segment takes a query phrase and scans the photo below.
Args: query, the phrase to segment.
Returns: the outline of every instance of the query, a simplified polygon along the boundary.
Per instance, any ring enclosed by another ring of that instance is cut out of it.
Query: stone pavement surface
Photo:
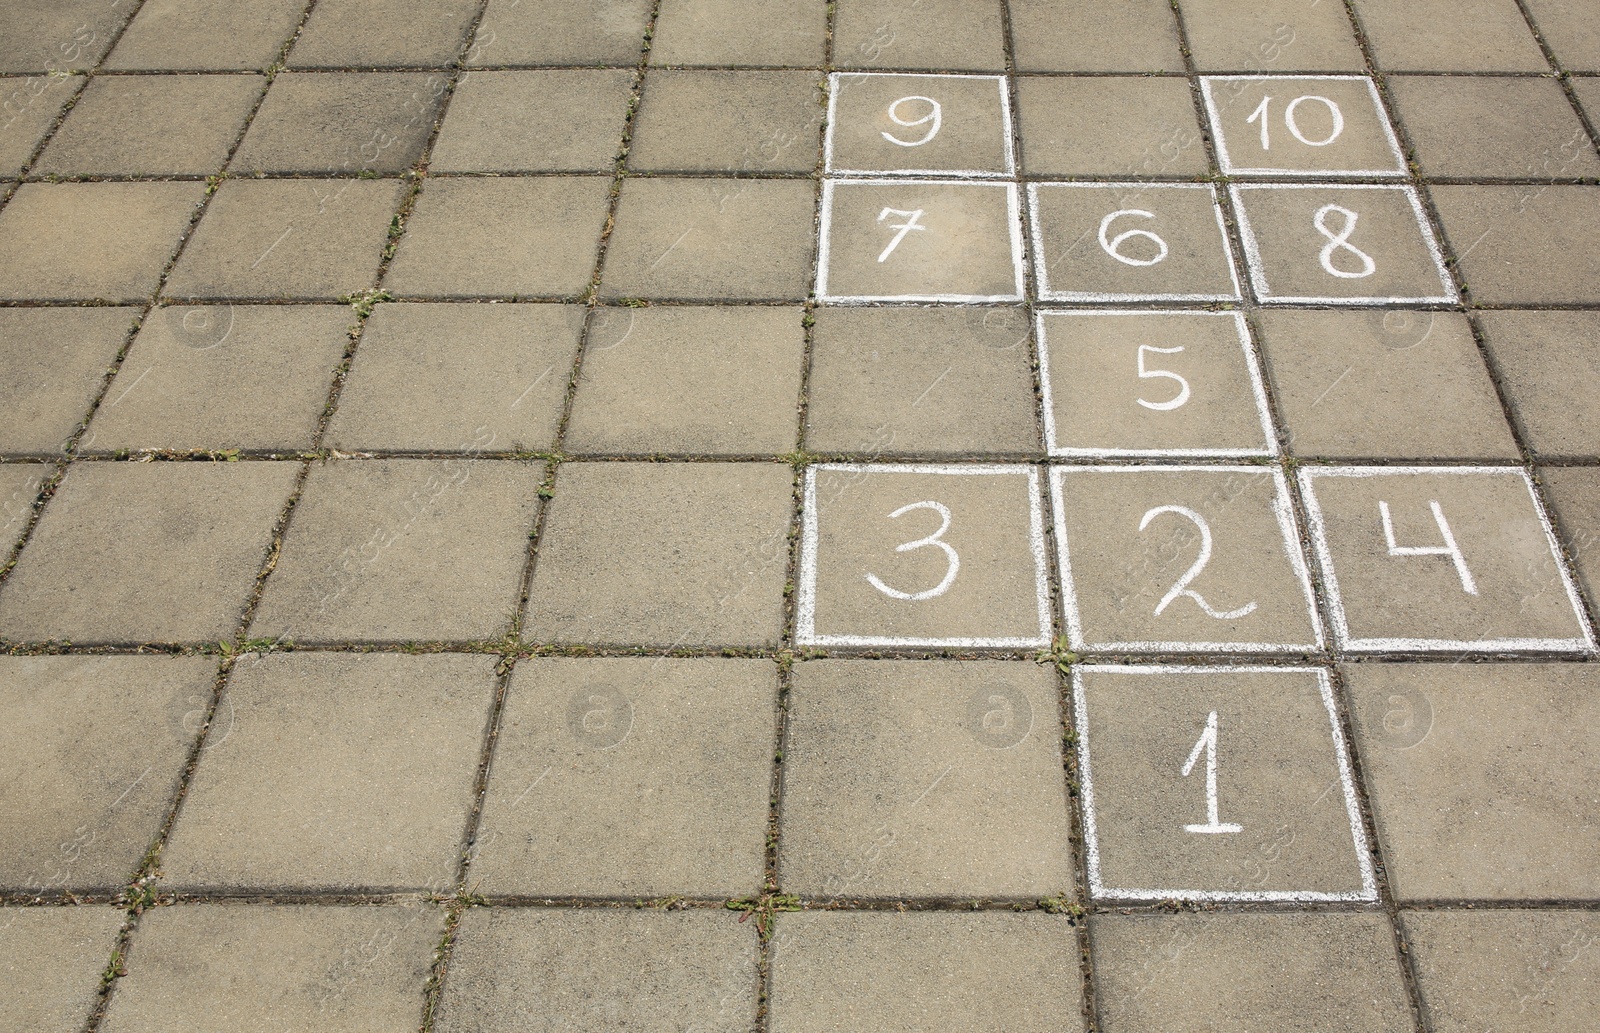
[[[1600,1002],[1600,137],[1600,9],[1582,0],[0,0],[0,1014],[27,1033],[580,1030],[879,1031],[1562,1031],[1589,1028]]]

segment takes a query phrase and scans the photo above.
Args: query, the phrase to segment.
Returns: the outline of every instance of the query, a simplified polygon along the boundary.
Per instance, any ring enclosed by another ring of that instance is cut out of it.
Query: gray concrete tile
[[[517,171],[610,172],[617,158],[634,81],[632,71],[616,70],[587,70],[472,71],[465,76],[454,92],[443,129],[429,159],[430,171],[500,172]]]
[[[807,409],[807,447],[825,453],[890,453],[944,456],[1039,451],[1026,314],[1018,308],[844,308],[823,308],[816,312]]]
[[[229,167],[242,172],[292,172],[314,175],[354,174],[362,172],[397,173],[410,168],[419,160],[432,130],[439,101],[448,83],[443,74],[411,73],[319,73],[287,72],[277,75]]]
[[[148,314],[80,445],[80,450],[157,449],[274,449],[289,451],[311,448],[334,375],[344,353],[352,313],[344,306],[226,306],[161,307]]]
[[[836,67],[963,71],[1005,71],[1006,65],[1001,0],[925,0],[914,8],[891,0],[853,0],[840,6],[835,16],[833,59]]]
[[[1591,186],[1564,186],[1535,183],[1519,186],[1436,186],[1429,188],[1452,250],[1458,258],[1462,276],[1475,302],[1488,304],[1531,305],[1550,303],[1585,303],[1593,298],[1593,285],[1600,280],[1600,204],[1600,190]]]
[[[161,182],[157,183],[107,183],[23,184],[0,215],[0,252],[29,258],[13,264],[0,288],[0,299],[137,301],[147,299],[186,229],[206,186],[200,183]]]
[[[1067,796],[1063,780],[1057,680],[1051,668],[1029,662],[847,660],[808,662],[796,667],[784,761],[784,801],[780,831],[779,882],[785,891],[826,901],[866,898],[1043,898],[1072,893],[1075,877]]]
[[[603,297],[800,300],[807,296],[814,246],[816,190],[814,182],[713,179],[629,179],[622,186],[615,231],[610,239],[601,291]]]
[[[759,894],[763,879],[777,699],[776,666],[767,660],[542,657],[521,661],[513,675],[501,723],[469,883],[486,895],[741,898]]]
[[[651,62],[657,65],[760,65],[819,66],[823,63],[827,12],[825,4],[818,2],[795,3],[785,0],[665,0],[661,5],[651,49]]]
[[[1161,0],[1136,0],[1111,7],[1089,0],[1008,0],[1012,34],[1012,46],[1018,72],[1065,71],[1093,71],[1182,72],[1184,67],[1177,27],[1170,4]]]
[[[1576,458],[1600,456],[1600,416],[1588,402],[1600,388],[1600,358],[1591,343],[1600,337],[1600,314],[1588,312],[1501,311],[1480,313],[1486,343],[1515,417],[1532,452],[1543,458]]]
[[[1431,176],[1500,177],[1546,180],[1555,177],[1591,177],[1600,172],[1600,159],[1560,85],[1553,80],[1512,77],[1394,76],[1387,83],[1424,173]]]
[[[1205,76],[1200,80],[1208,116],[1217,134],[1218,165],[1225,174],[1283,177],[1402,176],[1408,170],[1372,80],[1364,76]]]
[[[0,553],[8,557],[23,533],[32,514],[32,508],[40,490],[54,473],[55,466],[42,464],[10,464],[0,467]]]
[[[758,958],[755,924],[725,910],[519,909],[471,908],[464,914],[434,1026],[441,1033],[476,1033],[528,1022],[534,1016],[549,1028],[625,1029],[656,1033],[685,1028],[721,1033],[750,1030],[757,1010]]]
[[[0,449],[16,452],[59,452],[85,416],[139,314],[138,308],[72,308],[0,308],[0,365],[7,373],[0,381]]]
[[[573,305],[379,304],[368,321],[328,431],[327,444],[343,451],[537,451],[552,448],[583,323],[583,310]]]
[[[1539,480],[1544,486],[1560,532],[1559,536],[1591,601],[1600,598],[1600,543],[1600,472],[1590,468],[1567,468],[1541,467],[1538,471]]]
[[[345,294],[364,290],[373,284],[385,246],[388,228],[407,191],[398,181],[298,180],[228,180],[220,186],[165,287],[168,298],[286,298],[332,301]]]
[[[92,81],[33,168],[34,173],[70,175],[182,174],[203,175],[220,171],[265,82],[256,76],[219,75],[173,76],[104,76]]]
[[[313,467],[253,625],[254,635],[287,636],[297,641],[408,641],[489,639],[506,631],[540,501],[536,492],[545,471],[541,463],[478,460],[472,452],[445,460],[334,461]]]
[[[1581,650],[1593,647],[1570,594],[1567,576],[1525,473],[1514,467],[1436,467],[1340,468],[1303,469],[1301,476],[1335,635],[1343,649],[1366,652],[1405,650]]]
[[[1418,988],[1431,1029],[1444,1033],[1457,1033],[1488,1028],[1515,1033],[1534,1033],[1541,1030],[1583,1028],[1600,1002],[1595,987],[1600,975],[1592,948],[1600,938],[1600,925],[1591,911],[1402,911],[1402,921],[1417,971]]]
[[[607,308],[596,311],[562,448],[569,453],[614,453],[781,454],[795,449],[798,430],[796,412],[805,357],[803,314],[798,307],[706,307]]]
[[[1343,5],[1306,4],[1301,0],[1271,0],[1243,5],[1230,0],[1182,0],[1180,5],[1194,62],[1199,71],[1274,74],[1301,71],[1364,72],[1364,60]]]
[[[830,122],[825,172],[840,174],[865,173],[896,175],[1009,177],[1014,171],[1009,90],[1002,76],[918,75],[875,73],[838,73],[831,77]]]
[[[1082,456],[1269,455],[1277,448],[1247,325],[1237,313],[1103,311],[1047,312],[1040,317],[1040,374],[1044,390],[1047,445],[1052,454]]]
[[[1118,467],[1064,467],[1053,470],[1056,518],[1069,638],[1077,650],[1298,652],[1320,644],[1308,580],[1284,484],[1274,468],[1258,466],[1192,468]]]
[[[159,1030],[221,1026],[244,1033],[313,1028],[335,1033],[406,1028],[419,1021],[432,955],[444,929],[441,911],[424,904],[361,906],[187,904],[155,909],[142,917],[126,960],[127,975],[118,981],[115,996],[100,1028],[110,1033],[152,1033]]]
[[[1594,897],[1600,870],[1594,859],[1600,842],[1600,804],[1589,789],[1597,772],[1596,676],[1591,666],[1568,664],[1454,664],[1449,666],[1360,662],[1343,668],[1363,771],[1393,893],[1400,900],[1540,900]]]
[[[282,47],[294,34],[306,5],[304,0],[149,0],[141,5],[104,65],[109,70],[265,70],[277,59]]]
[[[1515,0],[1356,0],[1353,4],[1378,66],[1386,71],[1513,71],[1546,72],[1550,69]]]
[[[104,656],[5,657],[0,663],[0,696],[8,716],[0,741],[0,883],[13,893],[46,894],[89,890],[116,893],[134,877],[144,856],[160,832],[212,694],[217,661],[206,657]],[[141,716],[130,721],[129,707]]]
[[[654,70],[647,76],[628,156],[629,169],[640,172],[713,171],[746,173],[811,172],[817,164],[819,132],[824,114],[821,73],[805,71]]]
[[[546,297],[578,295],[591,283],[598,241],[606,219],[610,179],[601,176],[516,179],[434,179],[422,191],[385,283],[396,295],[453,297],[495,295]]]
[[[797,638],[803,645],[995,647],[1020,648],[1045,645],[1051,638],[1038,469],[1025,466],[873,466],[825,465],[808,468],[800,573]]]
[[[555,498],[538,545],[539,559],[532,584],[523,636],[530,641],[669,646],[771,646],[780,639],[792,496],[792,472],[780,464],[719,464],[577,463],[562,466],[554,486]]]
[[[1526,6],[1539,32],[1563,68],[1569,71],[1600,71],[1600,26],[1593,17],[1593,10],[1582,0],[1526,0]]]
[[[1188,81],[1180,78],[1063,77],[1023,77],[1018,79],[1019,109],[1023,163],[1028,174],[1058,176],[1097,175],[1175,176],[1204,174],[1209,168]],[[1117,112],[1117,118],[1106,118],[1109,111]]]
[[[0,976],[0,1005],[18,1030],[72,1030],[84,1027],[96,1006],[100,979],[116,945],[118,933],[126,916],[120,908],[103,907],[75,907],[9,908],[0,912]]]
[[[1570,80],[1573,86],[1574,92],[1592,123],[1600,112],[1600,78],[1590,77],[1575,77]]]
[[[1315,1033],[1401,1033],[1414,1027],[1390,925],[1381,914],[1140,914],[1095,916],[1090,923],[1091,947],[1097,970],[1096,999],[1100,1029],[1107,1033],[1196,1033],[1221,1027],[1244,1029],[1292,1029]]]
[[[495,692],[495,656],[423,655],[281,654],[243,659],[236,667],[214,718],[180,813],[161,855],[164,882],[185,890],[452,891],[465,823],[472,805],[483,738]]]
[[[65,0],[45,6],[29,3],[24,0],[9,0],[4,5],[5,37],[0,42],[0,73],[36,73],[89,69],[98,62],[134,9],[95,0]]]
[[[33,76],[0,77],[0,175],[13,176],[20,172],[45,134],[51,129],[57,116],[82,82],[74,77],[37,75]]]
[[[491,0],[477,32],[474,52],[469,55],[467,65],[612,65],[632,68],[639,63],[654,0],[602,0],[588,4],[573,4],[565,0]]]
[[[215,642],[233,636],[270,542],[272,528],[293,487],[297,469],[290,463],[94,463],[75,466],[63,481],[0,596],[0,635],[16,640],[70,639],[74,642]]]
[[[290,68],[332,68],[431,67],[442,68],[455,60],[478,13],[479,0],[441,0],[421,6],[404,0],[319,0],[299,34],[286,62]]]
[[[1082,1028],[1082,997],[1078,944],[1074,928],[1063,918],[1044,914],[952,914],[891,912],[779,915],[771,976],[770,1025],[774,1033],[797,1033],[841,1029],[876,1033],[913,1028],[940,1033],[991,1027],[1026,1033]]]
[[[1262,343],[1279,413],[1293,454],[1304,458],[1422,459],[1448,457],[1516,462],[1521,456],[1466,318],[1446,312],[1281,310],[1261,312]]]

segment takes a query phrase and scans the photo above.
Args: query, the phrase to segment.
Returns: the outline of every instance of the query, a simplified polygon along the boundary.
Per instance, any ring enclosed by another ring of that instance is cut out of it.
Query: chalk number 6
[[[874,588],[893,598],[908,601],[920,601],[940,596],[947,591],[956,578],[960,565],[959,555],[955,549],[941,538],[950,527],[952,517],[948,508],[935,501],[923,501],[906,505],[888,514],[890,519],[896,519],[909,512],[920,509],[929,509],[938,513],[943,521],[940,526],[932,535],[897,546],[895,552],[902,553],[929,547],[938,548],[944,552],[948,565],[944,577],[935,587],[921,592],[907,593],[889,586],[872,573],[865,574],[866,579]]]

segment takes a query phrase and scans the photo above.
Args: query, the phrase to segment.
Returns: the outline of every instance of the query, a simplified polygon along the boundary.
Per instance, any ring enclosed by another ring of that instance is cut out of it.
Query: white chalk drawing
[[[824,141],[824,175],[830,177],[935,177],[961,180],[984,179],[1009,179],[1016,175],[1010,96],[1005,76],[931,73],[835,72],[830,74],[827,125]],[[926,84],[943,81],[990,83],[995,91],[999,116],[994,129],[1001,147],[1000,169],[932,168],[924,167],[858,168],[843,164],[836,157],[836,128],[840,125],[839,97],[853,83],[879,79],[894,79],[917,82],[922,92],[903,96],[888,106],[890,121],[907,128],[922,124],[922,120],[903,121],[898,107],[907,101],[925,101],[935,106],[936,115],[928,122],[934,127],[921,139],[908,142],[886,132],[879,133],[886,141],[904,148],[913,148],[932,142],[942,129],[948,103],[929,96],[939,90]]]
[[[912,95],[895,100],[888,106],[887,113],[891,121],[904,128],[916,128],[923,125],[931,126],[921,138],[913,140],[904,140],[886,131],[879,133],[883,138],[893,144],[907,148],[921,146],[931,142],[938,134],[942,126],[942,105],[932,98],[918,95]],[[909,120],[902,119],[897,112],[900,106],[910,101],[926,103],[930,108],[929,113],[920,118]]]
[[[1210,617],[1221,620],[1237,620],[1257,610],[1257,603],[1252,601],[1244,606],[1228,611],[1218,611],[1201,595],[1188,587],[1204,570],[1212,557],[1213,541],[1211,529],[1202,516],[1190,508],[1179,505],[1169,504],[1150,509],[1143,516],[1138,529],[1143,532],[1156,517],[1169,513],[1180,516],[1193,524],[1201,538],[1198,555],[1194,563],[1163,597],[1154,610],[1154,616],[1160,616],[1174,600],[1186,597],[1194,602]]]
[[[1169,253],[1168,245],[1162,238],[1149,230],[1138,228],[1128,229],[1109,239],[1107,235],[1111,223],[1124,216],[1134,216],[1152,220],[1157,217],[1151,212],[1140,209],[1123,209],[1108,214],[1101,221],[1098,232],[1099,243],[1104,251],[1116,260],[1130,266],[1147,267],[1158,264],[1166,258]],[[1158,248],[1155,257],[1143,258],[1125,254],[1120,250],[1123,243],[1132,238],[1141,238],[1151,241]]]
[[[1451,559],[1460,580],[1463,592],[1476,597],[1479,593],[1476,584],[1450,526],[1445,518],[1439,501],[1430,500],[1429,506],[1443,541],[1442,546],[1400,546],[1397,542],[1388,502],[1380,500],[1378,505],[1389,557],[1447,556]]]
[[[1344,118],[1339,105],[1330,99],[1317,95],[1301,95],[1286,105],[1284,116],[1286,127],[1294,138],[1306,146],[1321,147],[1331,144],[1344,132]],[[1305,101],[1315,101],[1325,105],[1331,117],[1332,127],[1328,135],[1321,140],[1313,140],[1304,135],[1297,118],[1297,108]],[[1268,94],[1246,120],[1247,124],[1260,123],[1262,150],[1270,150],[1270,107],[1273,97]]]
[[[1359,214],[1337,204],[1327,204],[1318,209],[1313,218],[1314,227],[1330,242],[1320,251],[1319,260],[1322,268],[1331,275],[1345,279],[1361,279],[1372,275],[1376,270],[1376,263],[1370,256],[1349,242],[1357,227]],[[1333,261],[1334,254],[1342,250],[1354,255],[1361,264],[1360,270],[1354,272],[1339,268]],[[1343,217],[1343,227],[1335,233],[1328,225],[1327,218],[1334,213]]]
[[[1348,177],[1375,178],[1402,178],[1408,173],[1397,136],[1384,110],[1375,84],[1369,77],[1348,75],[1301,75],[1279,76],[1238,75],[1199,77],[1204,105],[1213,130],[1220,170],[1226,175],[1332,179]],[[1262,151],[1281,154],[1292,148],[1272,147],[1277,119],[1273,117],[1274,96],[1296,95],[1284,107],[1281,121],[1291,137],[1299,144],[1314,148],[1326,147],[1345,137],[1353,119],[1362,122],[1369,113],[1391,160],[1387,166],[1371,168],[1333,166],[1313,169],[1258,166],[1240,163],[1230,151],[1228,126],[1224,124],[1218,93],[1236,93],[1247,83],[1282,84],[1284,92],[1266,96],[1245,120],[1245,125],[1259,125]],[[1320,93],[1300,92],[1309,83],[1359,83],[1367,100],[1363,112],[1347,112],[1336,102]],[[1325,105],[1333,125],[1323,137],[1308,136],[1300,121],[1301,106],[1307,103]]]
[[[1209,835],[1238,833],[1244,831],[1240,824],[1220,822],[1217,771],[1218,715],[1213,709],[1209,714],[1205,728],[1181,770],[1182,777],[1188,778],[1203,752],[1205,759],[1205,786],[1207,809],[1207,821],[1203,824],[1186,824],[1184,828],[1186,832]]]
[[[898,231],[877,258],[878,263],[883,263],[893,252],[911,231],[924,231],[928,228],[917,222],[924,213],[924,209],[902,210],[884,207],[876,220],[881,223],[891,215],[906,217],[906,221],[902,223],[890,223],[888,227]]]
[[[933,588],[915,593],[907,593],[887,585],[874,574],[866,573],[866,579],[874,588],[893,598],[905,601],[920,601],[938,597],[947,592],[956,579],[960,566],[960,558],[955,548],[943,540],[943,536],[950,528],[952,517],[950,510],[940,503],[933,501],[922,501],[903,506],[888,514],[889,519],[897,519],[906,513],[923,509],[931,509],[940,515],[942,523],[934,533],[923,538],[897,546],[895,552],[903,553],[934,546],[943,551],[947,560],[947,570],[941,581]]]
[[[1182,375],[1171,371],[1158,369],[1148,369],[1145,364],[1145,356],[1147,352],[1159,354],[1180,354],[1185,350],[1183,346],[1164,348],[1151,345],[1138,345],[1137,350],[1137,374],[1140,379],[1170,379],[1178,385],[1178,393],[1171,399],[1161,402],[1153,402],[1141,397],[1136,400],[1140,406],[1155,411],[1169,411],[1177,409],[1185,405],[1191,396],[1191,385]]]

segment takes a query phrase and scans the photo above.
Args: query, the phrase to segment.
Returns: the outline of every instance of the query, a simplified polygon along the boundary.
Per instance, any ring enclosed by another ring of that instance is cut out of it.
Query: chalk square
[[[821,229],[815,294],[821,300],[839,302],[902,301],[991,302],[1022,300],[1024,290],[1021,225],[1016,184],[887,179],[827,180],[823,182]]]
[[[833,73],[830,77],[827,132],[824,151],[824,174],[838,176],[934,176],[960,178],[997,178],[1015,175],[1010,102],[1005,77],[976,75],[921,75],[878,73]]]
[[[808,468],[804,488],[797,639],[804,645],[1030,648],[1048,644],[1051,631],[1038,470],[1028,466],[982,465],[941,466],[825,464]]]
[[[1313,544],[1328,596],[1330,622],[1339,648],[1353,652],[1462,651],[1590,653],[1596,645],[1548,518],[1525,471],[1511,467],[1329,467],[1300,471]]]
[[[1052,487],[1067,633],[1072,648],[1079,651],[1230,653],[1299,652],[1323,646],[1309,578],[1283,472],[1268,466],[1070,466],[1052,470]]]
[[[1440,246],[1426,220],[1417,190],[1411,186],[1360,184],[1230,185],[1252,286],[1260,303],[1314,305],[1455,304],[1460,298],[1446,271]]]
[[[1348,754],[1326,670],[1305,668],[1088,665],[1073,668],[1074,714],[1084,807],[1086,864],[1091,898],[1128,901],[1372,901],[1377,895]]]
[[[1046,444],[1051,455],[1079,457],[1162,456],[1248,457],[1276,454],[1276,444],[1261,376],[1245,319],[1238,313],[1117,311],[1042,312],[1038,317],[1040,382],[1044,401]]]
[[[1226,301],[1240,298],[1240,289],[1215,189],[1209,184],[1099,183],[1033,183],[1028,186],[1039,296],[1042,301],[1097,302],[1124,301]]]
[[[1372,79],[1362,76],[1317,76],[1287,77],[1257,76],[1201,76],[1200,82],[1207,115],[1216,138],[1218,164],[1224,175],[1288,177],[1398,177],[1406,175],[1405,159]]]

